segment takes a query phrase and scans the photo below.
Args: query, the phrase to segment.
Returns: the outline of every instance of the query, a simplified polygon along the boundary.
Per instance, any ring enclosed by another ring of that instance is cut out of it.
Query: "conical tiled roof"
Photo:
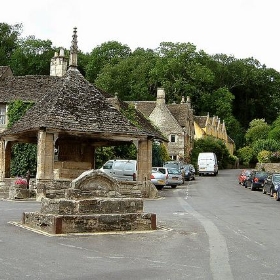
[[[93,85],[88,82],[80,73],[77,69],[70,68],[62,78],[57,79],[56,83],[52,83],[52,85],[35,104],[32,108],[28,110],[24,116],[8,130],[4,131],[1,135],[14,135],[33,131],[37,131],[41,128],[57,131],[61,131],[69,133],[106,133],[139,136],[143,136],[148,134],[133,125],[113,106],[109,103],[101,92]]]

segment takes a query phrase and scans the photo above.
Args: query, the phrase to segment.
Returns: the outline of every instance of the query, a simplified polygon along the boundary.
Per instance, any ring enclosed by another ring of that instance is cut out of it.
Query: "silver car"
[[[172,186],[170,187],[175,188],[179,185],[183,184],[183,177],[181,172],[176,168],[158,167],[153,167],[152,170],[158,171],[164,174],[166,178],[167,182],[166,183],[167,186]]]
[[[167,182],[165,174],[162,173],[158,171],[154,170],[152,170],[151,177],[151,181],[155,186],[158,190],[160,190],[165,186]]]

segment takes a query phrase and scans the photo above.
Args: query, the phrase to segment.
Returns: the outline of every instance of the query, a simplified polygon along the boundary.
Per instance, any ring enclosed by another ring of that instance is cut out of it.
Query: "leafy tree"
[[[280,139],[280,116],[272,123],[270,131],[268,133],[268,138],[273,139],[279,141]]]
[[[17,47],[19,37],[22,31],[22,25],[20,24],[13,25],[9,25],[6,23],[0,23],[0,65],[2,66],[6,66],[10,64],[10,59],[14,51]]]
[[[37,160],[37,146],[33,144],[25,143],[17,143],[12,146],[11,169],[11,176],[23,176],[29,171],[34,176],[36,172]],[[25,103],[19,100],[17,100],[9,104],[8,109],[8,118],[9,120],[8,127],[10,127],[25,114],[25,112],[33,106],[33,103]]]
[[[254,119],[249,123],[249,127],[245,135],[246,141],[248,144],[252,144],[256,141],[261,139],[265,139],[269,136],[268,135],[270,128],[269,126],[264,119]]]
[[[248,146],[244,146],[246,147],[243,147],[239,149],[238,148],[237,155],[240,161],[240,163],[246,165],[244,166],[249,166],[250,162],[253,160],[254,156],[254,152],[252,148]]]
[[[262,163],[266,163],[270,162],[271,153],[270,151],[262,150],[264,151],[260,151],[257,156],[258,162]]]
[[[259,152],[260,152],[264,150],[272,152],[276,152],[276,151],[280,150],[280,144],[277,140],[271,139],[261,139],[257,140],[251,145],[256,156]]]
[[[119,61],[117,64],[113,64],[109,63],[105,65],[95,81],[96,85],[101,88],[107,91],[112,93],[117,92],[118,96],[121,100],[153,100],[156,94],[156,86],[151,74],[150,75],[150,70],[154,65],[157,59],[153,51],[149,50],[137,49],[128,57]]]
[[[152,166],[163,166],[163,163],[169,160],[170,160],[170,158],[169,156],[165,145],[161,143],[153,142],[152,151]]]
[[[111,41],[104,43],[97,47],[93,49],[91,53],[90,54],[88,63],[86,69],[86,77],[90,82],[94,83],[97,77],[105,66],[108,64],[113,65],[117,64],[120,60],[128,57],[131,53],[131,49],[127,46],[115,41]]]
[[[194,147],[192,151],[191,158],[191,160],[192,164],[196,165],[197,163],[198,154],[202,152],[213,152],[216,154],[219,164],[219,168],[226,168],[229,163],[232,164],[232,160],[233,160],[230,156],[230,154],[227,148],[223,142],[212,137],[206,137],[194,141]]]
[[[53,56],[55,51],[52,47],[52,42],[48,40],[44,40],[36,39],[33,35],[28,37],[20,40],[19,45],[13,53],[11,57],[11,67],[13,71],[14,75],[49,75],[50,71],[50,61]]]

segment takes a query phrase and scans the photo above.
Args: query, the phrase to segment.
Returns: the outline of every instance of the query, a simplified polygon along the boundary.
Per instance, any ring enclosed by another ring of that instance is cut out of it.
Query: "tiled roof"
[[[0,81],[0,103],[8,103],[12,101],[19,100],[25,101],[27,102],[34,101],[34,102],[42,98],[46,94],[50,92],[54,91],[58,88],[61,88],[63,82],[61,78],[52,76],[29,75],[27,76],[10,76]]]
[[[184,127],[189,120],[188,121],[189,109],[189,105],[186,103],[182,103],[184,104],[167,104],[167,107],[171,113],[177,121],[180,126],[183,127]]]
[[[37,76],[17,77],[16,85],[10,77],[6,80],[4,85],[0,82],[0,101],[9,101],[14,98],[19,99],[20,96],[24,100],[28,101],[32,100],[36,101],[35,105],[30,109],[26,113],[12,128],[3,132],[2,135],[12,135],[29,131],[36,131],[40,128],[44,128],[67,132],[68,133],[100,133],[117,134],[139,136],[148,135],[144,131],[139,129],[133,125],[113,106],[109,103],[101,92],[96,87],[85,80],[78,70],[70,68],[62,78],[54,77]],[[15,89],[12,85],[15,84]]]
[[[143,130],[148,134],[153,135],[157,138],[163,140],[168,141],[168,139],[161,133],[159,129],[157,129],[147,117],[140,111],[136,109],[135,110],[135,116],[134,116],[137,123],[141,128]],[[129,106],[129,103],[125,102],[119,100],[120,109],[123,110],[127,110]]]
[[[194,120],[201,128],[205,128],[206,126],[206,124],[207,116],[194,116]]]
[[[148,118],[154,109],[156,105],[156,101],[127,101],[127,103],[133,103],[135,105],[136,109],[140,111],[142,114]]]

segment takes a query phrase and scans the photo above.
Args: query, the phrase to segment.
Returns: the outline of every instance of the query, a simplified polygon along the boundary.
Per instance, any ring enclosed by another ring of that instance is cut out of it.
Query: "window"
[[[6,123],[6,105],[0,105],[0,125],[5,125]]]
[[[176,142],[176,136],[174,135],[170,135],[170,142]]]

